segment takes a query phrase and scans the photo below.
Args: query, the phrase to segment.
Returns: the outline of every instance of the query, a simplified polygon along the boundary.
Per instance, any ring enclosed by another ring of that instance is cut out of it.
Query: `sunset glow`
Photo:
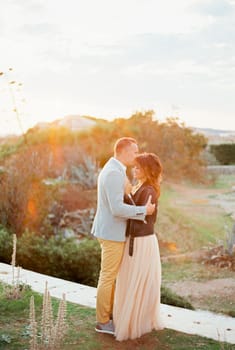
[[[228,130],[235,130],[235,101],[233,97],[235,76],[234,63],[234,36],[235,4],[234,0],[180,0],[176,2],[171,0],[161,1],[149,0],[145,1],[123,0],[112,2],[104,0],[98,2],[90,1],[36,1],[20,3],[14,0],[5,3],[0,12],[1,30],[1,62],[0,71],[8,74],[7,79],[0,75],[0,134],[11,132],[21,132],[7,84],[12,80],[22,85],[14,87],[14,93],[23,129],[26,130],[39,122],[50,121],[69,115],[90,115],[98,118],[113,119],[119,117],[128,117],[137,110],[154,110],[158,119],[162,120],[170,116],[177,116],[189,126],[218,128]]]

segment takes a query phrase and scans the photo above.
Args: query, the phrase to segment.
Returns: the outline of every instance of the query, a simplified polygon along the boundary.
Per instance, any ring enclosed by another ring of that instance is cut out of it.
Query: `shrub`
[[[8,170],[1,174],[0,179],[1,190],[0,211],[0,221],[3,225],[19,235],[27,228],[34,231],[38,231],[40,229],[42,221],[44,220],[52,201],[54,200],[55,191],[54,189],[50,189],[41,181],[44,177],[46,167],[40,153],[35,150],[26,149],[25,151],[11,157],[4,163],[4,168]]]
[[[60,186],[59,195],[57,199],[58,205],[62,206],[63,210],[60,214],[61,217],[64,212],[72,212],[77,210],[81,210],[95,207],[96,206],[97,194],[96,189],[92,190],[84,190],[77,184],[71,184],[69,183],[64,186]],[[54,213],[53,209],[51,213]]]
[[[97,179],[99,171],[100,170],[97,164],[92,158],[87,156],[88,157],[83,157],[83,162],[77,166],[73,165],[71,167],[71,173],[72,181],[79,184],[85,189],[91,189],[96,188],[97,183]]]
[[[8,143],[0,145],[0,161],[1,161],[6,158],[12,154],[15,154],[13,153],[17,152],[19,145],[17,144],[11,144]]]
[[[29,232],[25,232],[18,241],[17,260],[17,264],[27,269],[80,283],[95,286],[97,283],[100,266],[100,248],[98,242],[95,240],[84,239],[79,242],[73,237],[71,238],[64,238],[61,236],[46,238],[41,236],[37,236]]]
[[[178,295],[173,292],[168,288],[164,286],[162,286],[161,289],[161,303],[162,303],[179,307],[194,310],[194,307],[184,298]]]
[[[223,165],[235,164],[235,143],[230,143],[232,144],[225,144],[211,145],[210,147],[210,151],[216,158],[219,163]]]
[[[63,250],[64,255],[60,265],[60,271],[58,277],[64,278],[72,281],[81,283],[92,286],[96,286],[98,279],[100,267],[100,247],[97,241],[93,240],[85,239],[78,243],[72,239],[66,241],[64,245]]]
[[[157,153],[162,162],[164,171],[164,177],[175,180],[188,179],[195,181],[202,181],[206,175],[202,170],[205,165],[205,162],[202,157],[202,153],[207,144],[207,140],[204,135],[195,133],[192,129],[187,127],[176,118],[169,118],[164,122],[161,123],[155,119],[153,110],[152,111],[137,112],[128,119],[118,118],[110,122],[101,122],[95,127],[80,136],[80,140],[86,153],[97,160],[102,167],[113,152],[113,146],[117,138],[121,137],[124,135],[136,138],[141,152],[145,151]]]
[[[0,261],[6,263],[10,264],[11,259],[13,244],[12,237],[13,237],[11,232],[6,229],[3,225],[0,225]]]
[[[235,252],[235,223],[234,223],[230,231],[226,226],[226,243],[228,254],[232,256]]]

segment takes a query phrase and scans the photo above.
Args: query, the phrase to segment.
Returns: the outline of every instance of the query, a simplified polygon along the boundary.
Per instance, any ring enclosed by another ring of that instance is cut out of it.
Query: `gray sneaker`
[[[114,335],[114,326],[112,321],[110,319],[110,321],[104,324],[102,323],[97,323],[95,329],[97,332],[109,334]]]

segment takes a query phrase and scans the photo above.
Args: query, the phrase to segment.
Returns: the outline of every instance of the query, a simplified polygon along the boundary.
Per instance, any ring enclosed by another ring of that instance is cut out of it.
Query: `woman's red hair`
[[[143,170],[146,178],[146,182],[151,185],[153,186],[157,193],[158,198],[160,195],[160,183],[162,171],[163,170],[161,162],[159,158],[156,154],[152,153],[140,153],[135,159],[135,163],[137,163]]]

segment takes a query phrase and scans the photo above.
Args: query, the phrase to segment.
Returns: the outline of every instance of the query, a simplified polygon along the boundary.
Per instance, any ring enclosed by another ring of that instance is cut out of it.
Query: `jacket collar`
[[[111,159],[110,160],[116,165],[125,173],[126,173],[126,166],[117,159],[115,157],[111,157]]]

